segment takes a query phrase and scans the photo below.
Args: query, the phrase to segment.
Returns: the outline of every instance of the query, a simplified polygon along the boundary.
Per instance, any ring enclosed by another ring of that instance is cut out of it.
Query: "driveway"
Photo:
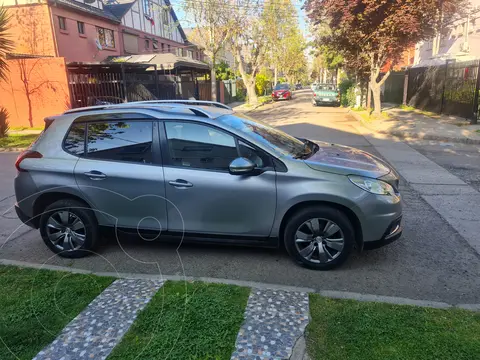
[[[451,303],[480,303],[480,257],[454,229],[407,184],[403,181],[401,189],[405,205],[404,221],[405,225],[404,236],[398,241],[386,247],[354,255],[341,269],[328,272],[319,272],[305,269],[294,264],[283,250],[189,244],[150,242],[139,239],[107,239],[99,249],[97,255],[75,260],[62,259],[55,256],[45,247],[36,231],[30,231],[24,227],[20,228],[0,250],[0,258],[68,266],[98,271],[109,271],[149,273],[235,279],[314,288],[318,290],[334,290],[439,301]],[[269,122],[294,135],[357,147],[376,154],[375,148],[354,129],[358,124],[344,109],[328,107],[316,107],[312,105],[307,91],[296,93],[293,101],[265,105],[249,115]],[[14,157],[10,154],[0,154],[1,186],[0,199],[13,194],[12,180],[15,173],[13,169]],[[3,241],[19,223],[14,220],[2,219],[1,224]],[[13,204],[13,198],[7,198],[0,205],[4,209]]]

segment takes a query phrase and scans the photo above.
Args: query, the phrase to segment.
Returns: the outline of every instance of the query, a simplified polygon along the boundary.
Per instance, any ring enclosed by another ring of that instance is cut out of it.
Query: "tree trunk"
[[[382,110],[381,103],[381,87],[377,84],[373,86],[372,87],[373,98],[374,104],[374,114],[377,115],[381,115],[381,108]]]
[[[258,103],[258,98],[256,92],[255,86],[255,82],[254,80],[252,81],[248,81],[246,85],[248,100],[248,104],[253,105],[257,105]]]
[[[368,83],[367,86],[367,103],[366,107],[369,112],[371,108],[371,101],[372,97],[371,95],[372,93],[370,83]]]
[[[216,75],[215,62],[213,59],[212,63],[211,76],[211,95],[212,101],[217,101],[217,90]]]
[[[28,105],[28,109],[29,119],[28,117],[30,127],[32,128],[33,126],[33,117],[32,104],[30,96],[30,94],[26,93],[26,96]]]
[[[278,81],[278,69],[276,65],[275,64],[274,71],[274,86],[276,86]]]

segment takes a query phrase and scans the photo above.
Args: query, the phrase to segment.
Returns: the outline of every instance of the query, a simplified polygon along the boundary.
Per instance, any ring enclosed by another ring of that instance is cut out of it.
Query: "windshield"
[[[255,141],[264,145],[283,155],[290,156],[297,158],[302,157],[312,152],[311,143],[302,141],[294,137],[272,127],[260,121],[251,118],[243,114],[236,113],[235,116],[227,115],[220,117],[219,120],[231,127],[244,133],[246,138],[250,138]]]
[[[287,84],[277,84],[274,89],[275,90],[287,90],[289,89],[289,85]]]
[[[335,85],[323,84],[321,84],[316,86],[316,90],[326,90],[335,91],[336,89]]]

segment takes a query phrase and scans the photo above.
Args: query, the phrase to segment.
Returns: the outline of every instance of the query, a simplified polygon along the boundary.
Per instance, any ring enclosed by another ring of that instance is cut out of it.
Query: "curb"
[[[476,145],[480,145],[480,139],[460,138],[453,138],[445,136],[441,136],[428,134],[420,134],[413,132],[406,132],[394,130],[392,131],[377,130],[363,119],[360,115],[358,115],[355,111],[349,110],[348,114],[349,113],[366,128],[376,133],[395,136],[405,140],[414,139],[429,140],[445,142],[461,143],[465,144]]]
[[[22,152],[28,149],[26,148],[0,148],[0,153],[3,152]]]
[[[0,259],[0,265],[5,265],[36,269],[41,270],[50,270],[81,274],[87,274],[104,277],[112,277],[124,279],[163,280],[180,281],[199,281],[209,283],[216,283],[233,285],[261,289],[269,289],[305,293],[315,293],[328,298],[353,300],[365,302],[372,302],[387,303],[397,305],[406,305],[430,308],[443,309],[448,309],[452,308],[480,312],[480,304],[450,304],[443,302],[424,300],[420,300],[391,296],[387,296],[340,291],[326,290],[316,290],[312,288],[263,283],[259,282],[216,278],[173,275],[162,275],[107,272],[96,272],[88,270],[54,265],[37,264],[21,261],[5,259]]]

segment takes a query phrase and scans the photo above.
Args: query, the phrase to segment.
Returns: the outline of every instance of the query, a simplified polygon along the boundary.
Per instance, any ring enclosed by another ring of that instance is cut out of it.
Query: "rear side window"
[[[148,164],[152,164],[152,143],[153,139],[152,135],[153,125],[151,121],[117,121],[115,122],[108,122],[88,123],[87,157],[106,160],[133,162]]]
[[[64,142],[64,149],[68,152],[74,155],[80,156],[84,155],[85,147],[85,123],[78,123],[73,125],[70,129]]]

